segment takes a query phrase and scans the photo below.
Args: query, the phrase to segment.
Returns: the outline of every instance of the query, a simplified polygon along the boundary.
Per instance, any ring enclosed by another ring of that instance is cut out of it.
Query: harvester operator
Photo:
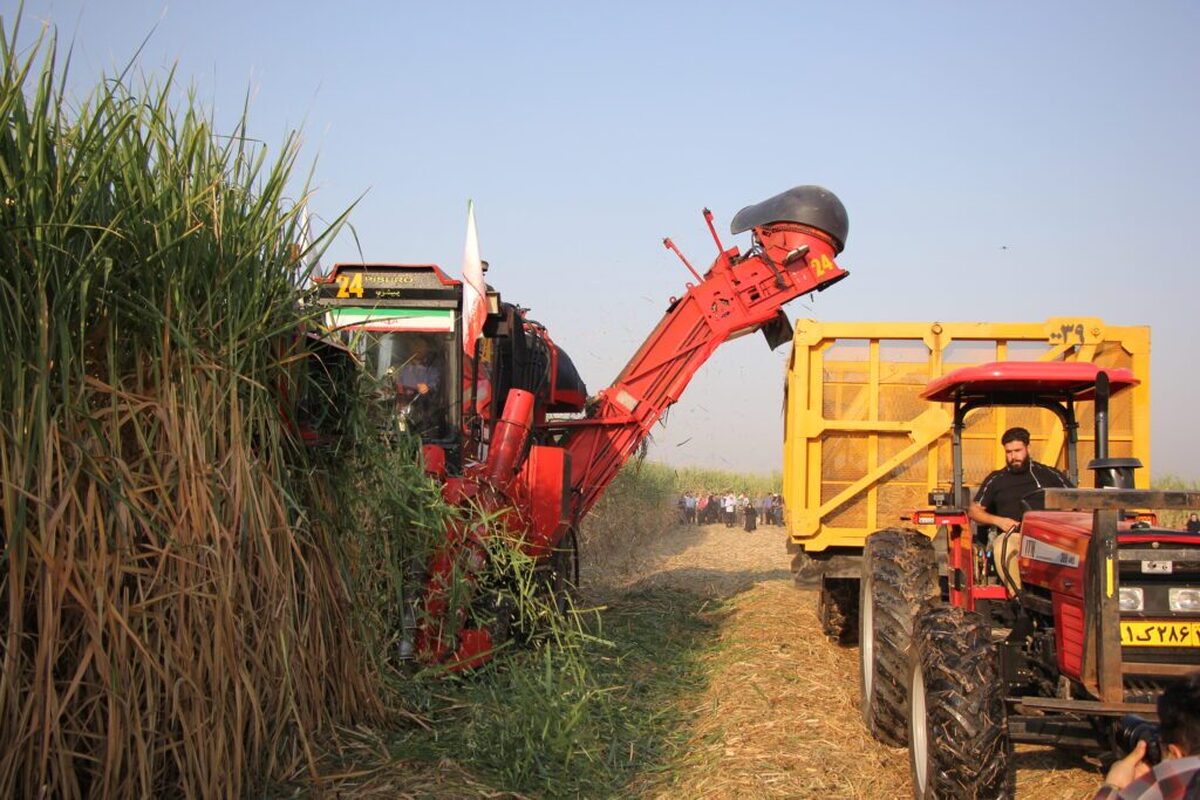
[[[404,343],[409,350],[409,355],[401,364],[394,377],[398,403],[408,420],[412,430],[423,437],[438,438],[446,434],[447,419],[444,399],[441,392],[445,368],[437,343],[432,336],[424,334],[406,334]]]
[[[1020,589],[1021,585],[1017,562],[1021,541],[1019,530],[1020,522],[1026,509],[1041,510],[1044,506],[1044,497],[1038,490],[1049,488],[1073,487],[1066,475],[1054,468],[1033,460],[1029,454],[1030,432],[1022,427],[1012,427],[1003,434],[1000,444],[1004,447],[1006,466],[987,475],[968,510],[968,516],[978,524],[994,526],[1000,533],[993,542],[994,563],[1001,580],[1012,589]]]

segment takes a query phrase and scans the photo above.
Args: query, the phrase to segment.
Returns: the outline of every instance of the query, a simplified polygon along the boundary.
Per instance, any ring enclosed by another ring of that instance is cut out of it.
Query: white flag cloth
[[[463,259],[463,347],[466,354],[473,355],[477,338],[481,335],[487,311],[486,300],[486,286],[484,279],[474,212],[473,201],[469,200],[467,233]]]

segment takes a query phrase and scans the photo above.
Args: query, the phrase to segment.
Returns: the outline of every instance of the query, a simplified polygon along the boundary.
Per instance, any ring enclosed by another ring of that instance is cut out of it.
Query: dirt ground
[[[671,585],[727,603],[728,612],[721,626],[722,647],[711,657],[708,691],[695,698],[687,768],[670,771],[675,777],[669,787],[655,787],[650,795],[717,798],[736,797],[840,798],[901,797],[911,793],[906,750],[885,747],[868,736],[859,717],[857,650],[830,643],[820,632],[815,612],[816,592],[797,589],[792,582],[781,528],[766,527],[754,533],[712,525],[674,528],[639,551],[639,568],[617,572],[587,572],[587,552],[583,552],[583,590],[602,596],[630,586]],[[1097,765],[1072,754],[1024,746],[1016,752],[1018,798],[1088,798],[1103,779]]]

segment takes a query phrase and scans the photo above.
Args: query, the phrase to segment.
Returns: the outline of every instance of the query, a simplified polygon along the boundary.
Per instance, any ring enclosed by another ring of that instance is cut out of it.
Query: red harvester
[[[716,348],[733,337],[762,330],[772,348],[791,340],[791,326],[780,307],[797,296],[825,289],[848,274],[834,262],[844,245],[849,224],[843,204],[829,190],[803,185],[741,210],[732,220],[731,233],[752,232],[752,245],[746,253],[722,245],[707,210],[703,213],[719,253],[704,276],[679,255],[695,278],[680,298],[671,298],[660,322],[611,385],[590,398],[571,361],[543,327],[489,288],[487,319],[481,337],[463,352],[464,285],[433,265],[339,264],[318,282],[317,302],[326,308],[328,325],[388,391],[407,427],[421,436],[427,470],[442,482],[444,498],[453,505],[473,505],[495,514],[524,551],[539,561],[551,591],[560,599],[578,579],[576,532],[581,520]],[[446,531],[444,542],[428,565],[424,591],[411,643],[421,659],[469,665],[480,663],[507,634],[504,609],[448,622],[448,589],[456,564],[478,575],[486,562],[485,531],[455,525]]]

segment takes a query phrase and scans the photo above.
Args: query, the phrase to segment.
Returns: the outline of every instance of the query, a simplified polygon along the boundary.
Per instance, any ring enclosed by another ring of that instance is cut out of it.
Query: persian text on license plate
[[[1189,646],[1200,646],[1200,622],[1183,622],[1145,621],[1127,622],[1123,621],[1120,625],[1122,644],[1128,646],[1178,647]]]

